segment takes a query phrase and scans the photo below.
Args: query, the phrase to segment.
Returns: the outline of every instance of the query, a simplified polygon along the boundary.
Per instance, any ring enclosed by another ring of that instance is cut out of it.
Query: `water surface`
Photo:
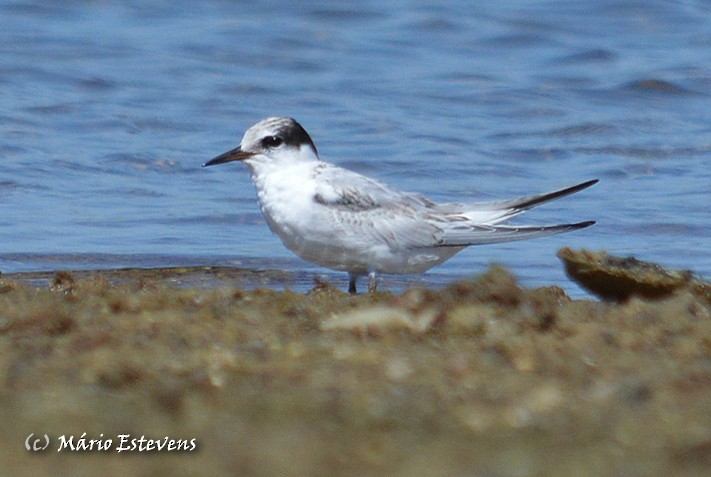
[[[421,277],[386,277],[385,285],[397,288],[414,282],[436,286],[482,272],[492,261],[506,265],[527,285],[557,284],[576,296],[583,293],[567,280],[554,253],[564,245],[601,249],[711,276],[711,8],[707,2],[539,2],[507,1],[484,5],[455,0],[432,5],[427,2],[267,2],[0,2],[0,252],[2,272],[137,266],[215,265],[290,270],[298,277],[289,287],[308,290],[316,273],[345,285],[347,277],[300,261],[284,248],[262,220],[247,171],[242,166],[201,169],[202,162],[237,145],[244,130],[266,115],[292,115],[310,132],[324,159],[440,200],[483,200],[538,193],[598,177],[602,183],[577,195],[536,209],[517,221],[540,224],[596,219],[598,225],[576,233],[532,241],[471,248]]]

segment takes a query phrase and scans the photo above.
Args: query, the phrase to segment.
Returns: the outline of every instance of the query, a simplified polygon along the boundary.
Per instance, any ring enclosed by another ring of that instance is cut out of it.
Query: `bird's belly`
[[[376,244],[369,244],[359,243],[346,239],[340,234],[327,232],[290,221],[278,221],[270,215],[265,213],[265,218],[270,228],[281,240],[288,249],[305,260],[331,269],[363,273],[367,273],[370,269],[369,265],[372,261],[373,255],[381,255],[385,252]]]
[[[398,248],[378,240],[355,239],[344,234],[335,233],[314,227],[308,227],[296,222],[287,220],[277,220],[265,212],[266,220],[271,230],[278,236],[289,250],[305,260],[328,268],[360,274],[372,272],[396,274],[415,274],[424,272],[450,258],[466,247],[442,247]]]

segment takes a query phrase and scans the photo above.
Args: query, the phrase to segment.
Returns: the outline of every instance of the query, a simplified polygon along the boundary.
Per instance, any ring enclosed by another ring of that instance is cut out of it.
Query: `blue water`
[[[397,288],[410,283],[440,284],[481,273],[492,261],[507,265],[526,286],[557,284],[576,296],[583,293],[567,279],[555,254],[560,246],[584,247],[658,262],[711,277],[711,3],[703,1],[568,1],[437,2],[387,1],[317,2],[239,1],[179,2],[22,2],[0,1],[0,270],[4,272],[124,266],[228,265],[289,270],[306,278],[290,286],[307,290],[315,273],[344,285],[345,276],[306,263],[290,254],[263,223],[247,171],[241,165],[202,169],[202,162],[237,145],[244,130],[266,115],[292,115],[312,134],[322,158],[438,200],[495,199],[541,192],[600,177],[598,186],[526,214],[518,222],[551,223],[596,219],[599,224],[577,233],[524,242],[471,248],[421,277],[385,277],[385,285]]]

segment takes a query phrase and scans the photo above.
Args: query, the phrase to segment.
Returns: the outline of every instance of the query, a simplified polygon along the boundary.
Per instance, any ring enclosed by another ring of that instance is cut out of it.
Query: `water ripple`
[[[554,251],[562,245],[607,249],[612,253],[639,253],[641,258],[711,274],[711,231],[706,204],[711,203],[711,128],[709,49],[711,13],[701,2],[620,2],[469,2],[291,3],[287,9],[278,2],[205,2],[198,10],[192,2],[0,2],[0,112],[0,265],[4,271],[88,264],[103,266],[125,263],[167,266],[185,256],[202,263],[234,260],[343,279],[293,257],[263,223],[246,167],[200,168],[203,161],[236,145],[245,129],[266,115],[294,115],[309,130],[324,158],[407,189],[445,200],[501,198],[544,191],[596,176],[603,179],[596,187],[518,218],[518,223],[597,219],[599,225],[578,233],[539,241],[471,248],[422,278],[393,279],[395,283],[441,283],[482,271],[491,260],[505,263],[528,284],[566,283]]]

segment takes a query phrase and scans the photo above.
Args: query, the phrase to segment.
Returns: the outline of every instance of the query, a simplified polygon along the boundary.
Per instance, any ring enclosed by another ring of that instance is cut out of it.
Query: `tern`
[[[247,130],[238,147],[222,154],[203,164],[209,166],[235,161],[244,162],[249,169],[261,210],[269,227],[293,253],[310,262],[332,269],[347,272],[349,276],[349,293],[355,293],[358,277],[370,275],[370,289],[375,289],[376,273],[401,274],[422,273],[447,260],[469,246],[523,240],[582,229],[594,225],[594,221],[542,226],[501,225],[506,221],[535,206],[578,192],[597,183],[596,179],[551,192],[502,201],[437,203],[419,194],[401,191],[382,182],[320,160],[315,144],[304,128],[291,117],[270,117],[259,122]]]

